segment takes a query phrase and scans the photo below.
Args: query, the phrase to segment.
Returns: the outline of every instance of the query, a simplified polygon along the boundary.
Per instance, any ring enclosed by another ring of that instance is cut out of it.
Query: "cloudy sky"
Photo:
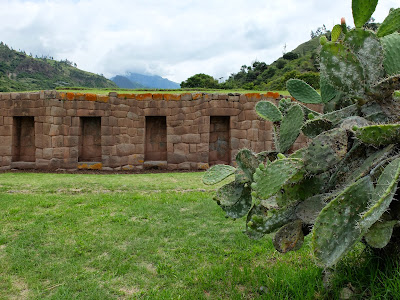
[[[82,69],[110,77],[130,71],[139,73],[160,75],[178,83],[197,73],[206,73],[218,78],[222,77],[227,78],[229,74],[238,72],[242,65],[249,65],[256,60],[271,63],[282,55],[285,44],[287,52],[310,38],[310,32],[325,24],[329,30],[345,16],[348,24],[353,26],[350,0],[208,0],[81,0],[0,0],[0,40],[15,49],[20,49],[35,55],[48,55],[58,59],[68,59],[76,63]],[[379,22],[383,21],[390,8],[399,6],[398,0],[381,0],[373,17]]]

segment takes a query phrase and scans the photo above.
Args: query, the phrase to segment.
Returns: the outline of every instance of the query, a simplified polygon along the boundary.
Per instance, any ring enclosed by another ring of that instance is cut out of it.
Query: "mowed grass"
[[[283,255],[274,251],[270,235],[258,241],[251,240],[243,234],[244,220],[233,221],[225,218],[223,213],[212,199],[216,187],[204,186],[201,182],[202,173],[176,173],[121,175],[2,173],[0,177],[0,299],[321,299],[338,298],[341,288],[349,286],[360,296],[369,298],[400,295],[399,272],[398,265],[370,263],[364,252],[356,251],[338,267],[338,273],[334,278],[332,291],[325,290],[322,281],[322,268],[315,266],[310,253],[309,236],[301,251]]]

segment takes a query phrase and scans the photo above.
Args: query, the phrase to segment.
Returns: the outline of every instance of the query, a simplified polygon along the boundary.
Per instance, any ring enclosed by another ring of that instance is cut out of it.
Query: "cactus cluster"
[[[276,232],[273,243],[276,249],[282,253],[300,248],[306,234],[311,232],[312,249],[317,262],[326,267],[334,266],[356,243],[361,241],[374,248],[384,248],[389,244],[400,223],[400,209],[395,200],[400,176],[400,103],[393,93],[400,88],[400,8],[391,11],[376,33],[362,28],[375,10],[378,0],[353,0],[352,6],[355,29],[348,31],[344,20],[333,28],[331,42],[324,37],[321,41],[320,59],[321,75],[321,94],[303,81],[292,79],[287,82],[287,88],[297,102],[289,98],[280,100],[278,107],[269,101],[260,101],[256,106],[256,111],[260,117],[273,123],[276,150],[257,154],[247,149],[240,150],[236,157],[237,167],[217,165],[210,168],[203,177],[206,184],[214,184],[234,174],[234,180],[218,190],[215,199],[228,216],[236,219],[246,216],[246,234],[252,238],[259,238],[266,234]],[[293,153],[289,151],[295,140],[301,132],[311,139],[308,146]],[[312,111],[301,103],[324,104],[324,115]]]

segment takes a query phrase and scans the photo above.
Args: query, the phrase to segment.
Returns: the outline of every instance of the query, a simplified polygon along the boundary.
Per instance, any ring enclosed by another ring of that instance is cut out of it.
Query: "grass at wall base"
[[[256,153],[243,148],[236,157],[237,168],[218,165],[211,168],[203,178],[205,184],[214,184],[230,176],[231,181],[216,191],[214,199],[225,212],[227,216],[235,219],[244,217],[248,237],[257,239],[267,234],[275,233],[273,243],[276,250],[282,253],[301,249],[306,236],[310,236],[312,253],[317,265],[327,269],[333,268],[361,243],[376,254],[390,255],[398,259],[400,252],[400,204],[397,191],[400,173],[400,108],[397,91],[400,87],[400,8],[392,9],[376,32],[367,30],[362,27],[370,18],[376,7],[378,1],[362,1],[352,0],[353,17],[357,28],[349,31],[344,19],[333,28],[330,42],[324,35],[321,39],[320,62],[321,76],[320,93],[301,80],[292,79],[287,82],[287,89],[299,104],[283,98],[277,106],[263,100],[256,105],[256,111],[261,118],[271,121],[274,125],[275,151]],[[301,132],[311,139],[308,147],[292,153],[290,149]],[[318,103],[324,105],[324,113],[320,114],[305,107],[302,103]]]
[[[202,173],[178,173],[119,175],[0,173],[0,299],[237,299],[338,299],[343,287],[351,287],[355,294],[374,299],[395,298],[400,294],[400,265],[371,259],[360,244],[337,266],[337,270],[331,282],[333,288],[328,292],[324,287],[322,277],[323,268],[316,266],[311,255],[310,235],[306,237],[301,251],[282,254],[274,250],[271,234],[256,241],[250,240],[242,232],[242,222],[225,219],[220,210],[210,199],[216,189],[227,182],[205,187],[201,182]]]

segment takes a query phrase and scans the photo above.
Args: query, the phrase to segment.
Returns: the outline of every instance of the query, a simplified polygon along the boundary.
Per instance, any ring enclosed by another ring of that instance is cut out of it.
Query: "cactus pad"
[[[368,120],[377,123],[385,123],[388,121],[388,117],[383,111],[381,107],[378,103],[374,102],[368,102],[368,103],[362,106],[361,111],[362,115]],[[379,97],[382,97],[381,92]]]
[[[237,203],[239,200],[243,192],[244,186],[244,184],[239,184],[234,181],[232,182],[227,184],[218,189],[214,198],[214,200],[219,204],[217,205],[227,206],[231,206]]]
[[[238,166],[244,173],[247,178],[247,182],[249,182],[253,181],[253,175],[255,171],[259,164],[259,162],[256,156],[251,150],[247,149],[241,149],[236,156],[236,162]]]
[[[323,103],[327,103],[336,97],[338,93],[337,92],[327,81],[322,75],[320,78],[321,96],[321,98]]]
[[[296,140],[300,133],[301,127],[304,121],[304,114],[302,108],[298,104],[294,104],[287,112],[283,118],[280,126],[279,137],[279,152],[287,152]]]
[[[373,125],[362,127],[356,129],[356,137],[364,143],[378,146],[381,145],[395,144],[400,142],[400,124],[384,124],[382,125]]]
[[[360,29],[354,29],[356,30],[349,31],[346,35],[344,42],[352,51],[358,59],[363,69],[366,80],[367,85],[372,85],[378,82],[384,75],[384,66],[383,68],[384,55],[382,47],[380,41],[372,31],[367,31]]]
[[[360,222],[360,226],[365,230],[367,229],[378,220],[387,209],[392,201],[397,189],[397,184],[399,180],[400,172],[400,158],[397,158],[388,165],[387,165],[379,178],[374,191],[372,197],[370,205],[372,205],[368,209],[362,216]]]
[[[369,126],[370,124],[370,122],[362,117],[357,116],[353,116],[345,119],[343,121],[340,125],[340,128],[342,128],[349,131],[353,131],[354,126],[359,127]]]
[[[361,239],[362,235],[362,231],[358,224],[360,218],[360,213],[365,210],[369,202],[374,189],[371,179],[368,175],[347,188],[327,205],[321,212],[316,220],[313,230],[312,241],[312,246],[316,258],[323,266],[330,267],[336,263],[353,247],[355,243]]]
[[[394,220],[390,221],[382,222],[379,221],[372,225],[365,236],[365,239],[369,246],[373,247],[374,248],[384,248],[389,242],[391,238],[393,231],[393,227],[398,224],[398,221],[392,221]]]
[[[268,120],[272,122],[280,122],[282,119],[282,114],[280,110],[271,102],[267,101],[260,101],[256,104],[255,109],[258,115],[262,118]]]
[[[257,216],[256,219],[258,218],[258,220],[266,218],[266,217],[268,213],[268,209],[264,206],[260,204],[261,205],[253,205],[248,214],[246,220],[246,228],[245,232],[247,236],[253,239],[259,239],[263,237],[264,235],[265,234],[261,232],[256,230],[257,225],[252,221],[252,216]],[[250,225],[254,228],[256,229],[251,229]]]
[[[300,249],[304,241],[304,235],[302,229],[302,224],[301,220],[296,220],[292,222],[285,225],[278,230],[274,237],[273,242],[275,249],[281,253],[285,253],[290,251],[294,251]]]
[[[309,85],[305,82],[301,80],[297,79],[289,79],[286,83],[287,90],[288,90],[291,95],[292,96],[297,100],[304,103],[314,103],[318,104],[323,102],[322,101],[321,97],[316,90]]]
[[[358,111],[358,108],[356,104],[355,104],[342,108],[344,109],[337,110],[323,115],[323,119],[324,118],[332,122],[335,126],[342,122],[345,119],[349,117],[357,115]]]
[[[336,42],[339,38],[342,32],[342,26],[338,24],[334,26],[331,32],[331,40],[332,42]]]
[[[250,187],[246,186],[245,186],[239,199],[234,205],[227,206],[221,205],[221,208],[225,211],[226,215],[226,217],[229,217],[235,219],[240,218],[246,215],[249,211],[252,205],[252,200],[251,191]]]
[[[203,183],[207,185],[212,185],[222,181],[223,180],[236,172],[236,168],[233,167],[228,165],[216,165],[211,167],[211,168],[207,170],[203,177]]]
[[[348,140],[346,131],[344,129],[336,128],[329,131],[323,133],[316,137],[309,146],[304,156],[304,162],[305,168],[308,173],[314,174],[318,174],[326,171],[334,166],[344,158],[347,152],[347,144]]]
[[[335,44],[330,42],[323,46],[320,55],[320,64],[321,76],[325,77],[329,84],[333,86],[336,90],[341,91],[354,96],[363,96],[365,92],[365,78],[363,69],[357,57],[353,54],[349,48],[341,44]]]
[[[385,19],[378,29],[377,34],[378,37],[383,37],[400,30],[400,8],[396,8],[398,9],[393,10]]]
[[[386,159],[394,147],[394,145],[390,145],[386,147],[369,155],[368,156],[362,164],[349,175],[347,180],[350,181],[355,181],[367,175],[372,168],[379,163],[385,159]]]
[[[283,186],[280,191],[276,195],[276,201],[279,207],[284,207],[295,204],[308,198],[316,194],[320,193],[327,182],[329,178],[329,174],[323,174],[316,176],[305,178],[301,181],[296,183],[289,183]]]
[[[400,51],[400,34],[396,32],[396,33],[391,34],[381,38],[381,42],[384,50],[384,62],[383,62],[385,70],[388,75],[395,75],[400,74],[400,59],[399,55]]]
[[[254,181],[251,186],[257,197],[261,199],[267,199],[271,196],[280,190],[282,186],[286,184],[294,177],[300,173],[302,173],[303,161],[299,159],[292,159],[289,158],[285,159],[280,159],[273,162],[269,164],[265,167],[261,169],[258,167],[254,175]]]
[[[325,131],[332,130],[333,126],[332,122],[326,119],[322,118],[318,118],[318,119],[309,120],[302,126],[301,130],[303,134],[310,138],[313,138]]]
[[[326,205],[325,199],[329,198],[329,194],[319,194],[309,198],[305,201],[301,202],[296,208],[296,216],[300,219],[306,224],[314,224],[315,221],[318,216],[322,210]]]
[[[352,3],[352,7],[353,17],[356,28],[361,28],[371,17],[373,13],[374,12],[378,2],[378,0],[353,0]]]
[[[288,110],[289,110],[292,105],[292,103],[291,98],[283,98],[279,101],[278,108],[282,114],[286,114]]]
[[[249,213],[252,213],[250,219],[246,225],[253,231],[255,231],[261,234],[266,234],[271,233],[275,231],[284,225],[294,220],[295,218],[295,206],[276,210],[268,210],[267,212],[260,210],[253,210]]]

